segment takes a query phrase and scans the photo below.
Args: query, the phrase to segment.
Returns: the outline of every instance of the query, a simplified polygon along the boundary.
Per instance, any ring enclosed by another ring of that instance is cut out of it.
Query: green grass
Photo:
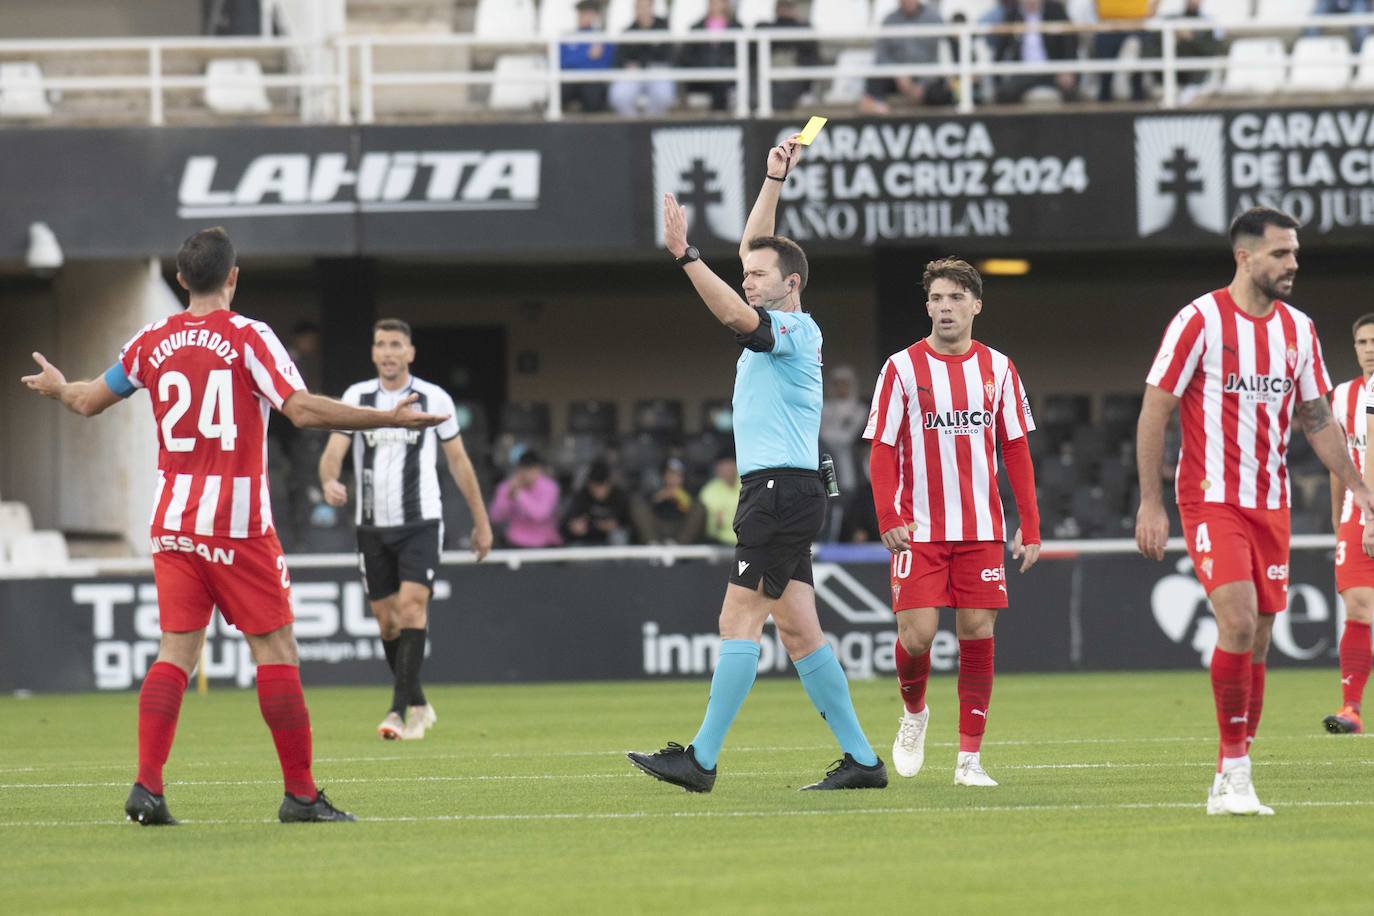
[[[275,758],[251,690],[187,696],[168,774],[168,800],[182,827],[146,830],[120,821],[135,757],[135,698],[130,694],[0,698],[0,908],[9,913],[426,913],[430,912],[979,913],[1370,913],[1374,908],[1362,883],[1374,837],[1374,744],[1323,735],[1319,720],[1335,706],[1337,677],[1332,671],[1272,672],[1255,770],[1260,797],[1279,811],[1273,819],[1205,817],[1203,804],[1214,761],[1215,733],[1206,674],[1197,673],[1004,676],[997,683],[983,763],[1002,786],[979,791],[951,786],[957,720],[954,678],[935,678],[931,687],[932,723],[925,771],[884,791],[798,794],[838,754],[795,679],[759,682],[731,734],[714,794],[688,795],[631,770],[620,752],[692,737],[705,699],[705,682],[456,687],[430,688],[440,724],[423,742],[383,744],[372,733],[389,696],[381,688],[310,689],[318,782],[362,820],[354,825],[279,825],[273,820],[281,789]],[[886,758],[899,712],[894,684],[856,682],[856,704],[879,752]]]

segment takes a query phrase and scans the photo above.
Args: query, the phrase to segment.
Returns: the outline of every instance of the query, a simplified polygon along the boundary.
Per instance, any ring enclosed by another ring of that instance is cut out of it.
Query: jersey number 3
[[[218,439],[222,451],[233,451],[237,430],[234,420],[232,376],[230,369],[215,369],[208,372],[196,428],[203,439]],[[176,437],[173,429],[190,408],[193,394],[191,382],[182,372],[169,371],[159,376],[159,399],[169,404],[160,424],[166,449],[171,452],[189,452],[195,448],[194,437]]]

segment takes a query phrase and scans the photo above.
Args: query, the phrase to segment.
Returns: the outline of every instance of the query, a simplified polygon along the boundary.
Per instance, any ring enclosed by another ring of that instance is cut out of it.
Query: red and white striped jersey
[[[864,437],[897,448],[900,472],[893,508],[901,519],[911,521],[910,538],[916,542],[951,541],[1005,541],[1003,509],[997,483],[997,443],[1018,439],[1035,428],[1028,400],[1014,365],[1005,355],[976,341],[964,356],[939,355],[923,340],[889,357],[879,376]]]
[[[1363,375],[1336,386],[1332,395],[1332,407],[1334,416],[1345,434],[1350,456],[1357,472],[1363,473],[1367,431],[1367,406],[1369,394]],[[1347,489],[1344,493],[1344,497],[1340,520],[1343,524],[1350,519],[1354,510],[1352,493]]]
[[[241,538],[268,534],[273,525],[266,470],[266,430],[271,407],[281,409],[288,396],[305,387],[287,350],[266,324],[224,309],[200,316],[184,313],[145,326],[121,351],[120,364],[131,386],[149,390],[159,439],[159,476],[151,522],[152,528],[198,535]]]
[[[1246,508],[1285,508],[1291,504],[1286,458],[1295,403],[1324,397],[1331,388],[1315,327],[1308,315],[1280,301],[1266,318],[1255,318],[1237,307],[1225,288],[1200,297],[1181,310],[1170,324],[1146,381],[1181,399],[1182,444],[1176,483],[1178,504],[1223,503]]]

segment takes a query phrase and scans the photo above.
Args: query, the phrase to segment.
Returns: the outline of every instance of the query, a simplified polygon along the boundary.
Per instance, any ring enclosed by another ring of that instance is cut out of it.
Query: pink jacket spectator
[[[490,510],[491,520],[504,526],[506,540],[514,547],[533,548],[557,546],[562,543],[558,530],[557,512],[560,493],[558,484],[550,477],[541,475],[530,487],[512,495],[511,490],[512,479],[507,479],[498,485]]]

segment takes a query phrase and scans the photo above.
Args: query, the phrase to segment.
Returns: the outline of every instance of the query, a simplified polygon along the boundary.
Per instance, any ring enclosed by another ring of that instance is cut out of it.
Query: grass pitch
[[[1273,818],[1206,817],[1203,807],[1216,752],[1212,705],[1205,672],[998,677],[983,758],[1000,787],[983,791],[952,786],[957,716],[954,677],[933,679],[926,770],[883,791],[799,794],[839,753],[794,678],[759,682],[729,736],[714,794],[691,796],[631,769],[622,752],[691,739],[707,696],[705,681],[428,688],[440,722],[423,742],[383,743],[373,734],[390,694],[380,688],[310,689],[318,782],[361,822],[353,825],[280,825],[274,821],[281,790],[275,757],[252,690],[187,695],[168,773],[168,802],[183,826],[151,830],[122,822],[122,804],[134,772],[136,698],[131,694],[0,698],[0,908],[9,913],[417,913],[444,912],[970,913],[1374,913],[1362,876],[1374,841],[1374,747],[1363,737],[1328,737],[1319,725],[1338,695],[1333,671],[1272,671],[1256,758],[1259,796],[1278,811]],[[859,713],[879,753],[887,759],[899,712],[896,685],[882,679],[853,685]]]

